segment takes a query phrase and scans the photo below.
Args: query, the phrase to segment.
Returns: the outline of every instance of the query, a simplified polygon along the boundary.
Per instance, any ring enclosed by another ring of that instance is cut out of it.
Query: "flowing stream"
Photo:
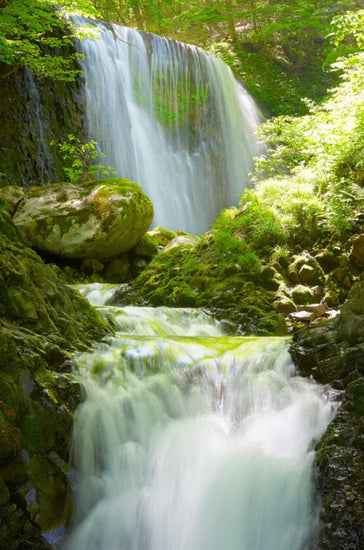
[[[83,353],[76,358],[75,378],[82,384],[86,397],[76,412],[74,439],[74,460],[79,473],[75,489],[76,505],[74,524],[66,546],[67,550],[299,550],[306,547],[316,525],[312,499],[313,441],[324,432],[333,415],[333,409],[322,387],[297,375],[288,352],[289,338],[227,337],[223,324],[196,310],[190,309],[115,307],[105,305],[113,295],[113,286],[91,285],[80,289],[114,326],[116,333],[89,353]]]
[[[222,208],[236,204],[249,180],[248,174],[253,168],[252,159],[260,153],[254,133],[260,118],[253,101],[223,61],[196,47],[150,34],[142,33],[130,28],[94,22],[100,32],[100,39],[84,39],[78,46],[85,58],[83,62],[84,82],[88,137],[98,142],[100,150],[107,156],[104,163],[113,167],[119,176],[138,182],[153,202],[155,213],[154,224],[199,234],[207,230],[214,217]],[[75,19],[82,25],[83,19]]]

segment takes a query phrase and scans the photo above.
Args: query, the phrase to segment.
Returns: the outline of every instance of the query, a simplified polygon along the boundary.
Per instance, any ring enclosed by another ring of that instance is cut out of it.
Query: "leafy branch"
[[[81,184],[85,184],[98,178],[117,174],[109,165],[105,167],[101,161],[96,164],[96,159],[107,156],[96,149],[98,145],[96,141],[91,141],[84,143],[74,135],[68,134],[67,139],[59,143],[52,141],[51,145],[57,148],[64,163],[63,169],[71,183]]]

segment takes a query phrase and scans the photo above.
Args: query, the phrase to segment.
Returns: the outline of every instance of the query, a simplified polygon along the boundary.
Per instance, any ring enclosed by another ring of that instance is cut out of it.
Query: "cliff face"
[[[303,375],[313,377],[321,383],[331,385],[340,404],[336,416],[317,445],[316,469],[317,495],[320,502],[321,529],[315,550],[351,550],[362,548],[364,538],[363,527],[364,498],[363,493],[363,449],[364,413],[364,280],[352,285],[347,301],[343,306],[340,314],[334,321],[298,330],[294,336],[291,351],[294,361]]]
[[[55,148],[49,144],[53,141],[58,142],[69,134],[83,136],[83,102],[81,89],[82,77],[73,82],[56,81],[44,78],[36,79],[27,68],[20,68],[7,76],[0,79],[0,177],[0,183],[5,180],[7,184],[19,185],[25,187],[33,185],[39,185],[63,179],[62,164]],[[5,74],[6,70],[0,72]]]
[[[69,448],[73,422],[72,413],[80,399],[80,393],[71,376],[71,352],[77,349],[86,349],[93,339],[101,337],[107,330],[105,322],[81,295],[62,282],[56,266],[45,263],[26,243],[6,212],[0,212],[0,547],[12,550],[20,548],[49,548],[47,541],[51,543],[55,538],[55,531],[61,537],[71,513],[71,501],[69,487]]]

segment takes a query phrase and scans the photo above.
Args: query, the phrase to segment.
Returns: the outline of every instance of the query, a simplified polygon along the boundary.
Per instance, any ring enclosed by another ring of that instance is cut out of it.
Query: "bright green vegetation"
[[[273,114],[301,114],[307,112],[305,104],[301,102],[301,97],[308,97],[313,100],[321,99],[334,80],[327,68],[337,57],[350,51],[352,47],[350,40],[341,40],[340,47],[330,48],[326,36],[332,18],[360,6],[360,0],[305,0],[231,0],[227,1],[175,0],[120,0],[116,2],[109,0],[0,0],[0,77],[4,77],[23,66],[28,66],[35,75],[60,80],[72,80],[79,74],[78,55],[72,49],[72,35],[81,38],[89,36],[92,30],[88,28],[77,29],[63,14],[62,9],[93,17],[103,17],[110,21],[133,26],[140,29],[210,48],[224,59],[235,70],[236,76],[244,81],[249,91]],[[166,109],[162,98],[157,98],[161,118],[183,117],[184,103],[181,97],[176,110]]]
[[[62,10],[68,10],[90,16],[97,16],[99,12],[94,8],[92,0],[0,0],[0,78],[4,78],[22,66],[27,66],[35,75],[43,77],[50,77],[57,80],[71,81],[81,72],[77,62],[79,56],[72,47],[72,35],[81,38],[87,36],[91,31],[87,29],[77,29],[64,16]]]
[[[298,229],[304,224],[303,242],[309,246],[317,239],[328,233],[336,233],[344,237],[361,221],[364,176],[363,153],[364,108],[363,99],[364,85],[362,77],[364,65],[363,36],[364,23],[364,10],[341,18],[336,41],[341,41],[343,29],[356,41],[357,51],[335,63],[334,68],[342,70],[341,83],[320,106],[308,101],[310,114],[302,117],[276,117],[263,125],[262,134],[269,146],[269,155],[257,160],[256,192],[251,195],[247,193],[242,197],[242,206],[248,205],[248,213],[251,208],[251,196],[259,205],[267,207],[269,203],[278,231],[288,243],[291,236],[295,237]]]
[[[154,0],[150,1],[134,0],[120,0],[116,3],[109,0],[98,0],[95,4],[105,18],[111,21],[133,26],[141,29],[202,46],[211,50],[231,66],[238,78],[242,79],[250,92],[273,115],[284,114],[297,115],[309,112],[300,98],[307,97],[316,101],[322,99],[329,88],[337,82],[335,75],[328,70],[329,64],[338,57],[349,52],[352,46],[351,41],[344,41],[333,49],[326,38],[331,20],[336,16],[360,7],[360,0],[341,0],[334,2],[330,0],[253,0],[211,0],[207,2],[199,0]]]
[[[111,166],[104,166],[100,160],[97,164],[96,160],[106,156],[97,150],[98,142],[92,141],[84,143],[78,138],[72,134],[68,134],[67,138],[58,143],[52,141],[50,145],[55,146],[58,150],[63,161],[63,170],[67,176],[67,180],[73,183],[84,183],[108,176],[117,173],[112,170]]]
[[[169,126],[177,122],[179,126],[183,123],[192,127],[196,125],[196,120],[198,109],[208,102],[209,96],[209,91],[207,86],[203,87],[200,82],[196,83],[192,74],[189,81],[184,80],[180,78],[176,80],[172,68],[164,68],[164,72],[153,73],[152,77],[153,83],[142,81],[135,75],[135,82],[134,95],[140,105],[146,106],[149,110],[153,104],[155,115],[164,126]],[[151,89],[154,92],[153,97],[150,93]]]
[[[356,52],[337,62],[336,67],[342,71],[341,83],[320,106],[309,102],[310,114],[300,117],[277,117],[265,123],[261,131],[268,145],[268,154],[257,160],[255,187],[244,192],[239,206],[224,210],[214,223],[211,231],[205,234],[196,246],[170,248],[156,258],[136,280],[135,287],[140,294],[153,304],[208,306],[239,311],[239,316],[260,317],[265,315],[268,325],[263,327],[252,324],[255,331],[280,330],[272,316],[272,302],[278,297],[274,293],[280,291],[284,300],[289,298],[284,285],[297,284],[288,269],[294,255],[298,261],[297,271],[304,265],[302,258],[307,260],[305,269],[316,271],[315,284],[324,287],[323,275],[314,257],[325,249],[327,256],[334,256],[335,247],[348,253],[351,246],[350,237],[363,229],[363,131],[364,117],[362,72],[364,64],[362,36],[364,12],[360,11],[337,20],[335,25],[356,43]],[[299,284],[290,295],[299,304],[320,300],[324,294],[315,294],[315,290]],[[336,35],[339,42],[344,36]]]

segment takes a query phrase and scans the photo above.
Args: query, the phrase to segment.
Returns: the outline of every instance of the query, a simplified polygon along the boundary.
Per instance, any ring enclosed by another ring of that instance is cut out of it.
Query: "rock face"
[[[338,391],[337,398],[341,401],[336,416],[317,445],[316,469],[317,473],[317,486],[321,508],[321,532],[314,548],[321,550],[352,550],[364,547],[364,527],[363,523],[364,511],[363,475],[364,451],[363,439],[364,429],[364,280],[353,285],[339,316],[335,320],[312,327],[298,330],[294,336],[291,354],[301,373],[306,376],[313,376],[318,382],[329,385]]]
[[[6,174],[6,178],[9,183],[26,187],[30,185],[42,185],[49,181],[60,181],[64,176],[62,167],[63,162],[57,151],[52,149],[48,144],[53,140],[59,143],[68,133],[83,137],[84,131],[84,102],[80,92],[82,80],[80,76],[75,82],[66,82],[48,78],[36,79],[27,68],[22,67],[5,77],[0,79],[0,117],[1,121],[0,130],[0,150],[1,164],[0,171]],[[65,46],[62,50],[62,56],[73,52],[73,48]],[[8,68],[0,64],[0,70],[1,74],[8,72]]]
[[[350,289],[347,302],[342,307],[337,329],[340,340],[347,340],[349,343],[354,344],[358,342],[364,342],[364,281],[354,284]]]
[[[69,183],[62,183],[40,188],[32,188],[26,192],[24,200],[20,204],[13,218],[14,223],[22,232],[34,249],[65,258],[92,258],[100,261],[117,257],[131,249],[146,232],[153,218],[153,205],[138,184],[118,178],[95,181],[84,187],[80,187]]]
[[[27,246],[6,212],[0,212],[0,548],[15,550],[22,548],[46,549],[50,547],[47,542],[56,541],[56,532],[61,537],[71,513],[71,495],[69,485],[69,449],[73,420],[72,414],[80,399],[80,390],[72,381],[70,355],[75,349],[84,349],[95,339],[106,333],[108,329],[103,319],[78,292],[63,284],[59,277],[60,271],[55,265],[46,265],[38,255]]]
[[[359,234],[353,241],[353,245],[352,250],[350,256],[350,260],[357,266],[362,269],[364,269],[364,234]]]

